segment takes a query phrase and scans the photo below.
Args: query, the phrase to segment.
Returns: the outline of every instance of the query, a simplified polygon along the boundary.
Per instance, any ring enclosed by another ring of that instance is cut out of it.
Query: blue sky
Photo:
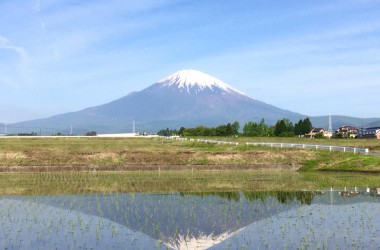
[[[362,117],[380,117],[379,103],[380,71],[380,0],[223,0],[186,1],[176,0],[114,0],[104,1],[2,0],[0,6],[0,121],[10,123],[79,110],[109,102],[126,95],[133,91],[139,91],[180,69],[195,69],[216,77],[254,98],[279,107],[311,116],[334,114]]]

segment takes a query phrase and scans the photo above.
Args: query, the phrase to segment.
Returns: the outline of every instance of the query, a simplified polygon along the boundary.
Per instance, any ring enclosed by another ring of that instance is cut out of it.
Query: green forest
[[[301,136],[306,134],[310,132],[313,126],[309,118],[301,119],[296,123],[294,125],[289,119],[285,118],[277,121],[275,125],[269,126],[266,124],[264,119],[262,118],[260,122],[248,121],[241,129],[239,121],[236,121],[232,123],[228,123],[225,125],[221,125],[214,127],[198,126],[194,128],[188,128],[182,127],[178,130],[172,130],[168,128],[160,130],[157,134],[163,136],[179,135],[180,136],[236,136],[259,137],[286,137]]]

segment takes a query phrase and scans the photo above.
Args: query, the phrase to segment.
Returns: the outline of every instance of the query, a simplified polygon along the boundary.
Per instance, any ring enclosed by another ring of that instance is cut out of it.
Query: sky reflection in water
[[[359,248],[374,249],[380,245],[379,235],[380,231],[380,198],[374,190],[362,190],[358,192],[346,192],[340,193],[336,191],[316,192],[251,192],[172,194],[103,194],[81,195],[39,196],[0,196],[0,245],[7,249],[71,249],[75,248],[94,249],[164,249],[168,247],[178,249],[208,248],[217,249],[248,249],[279,248],[283,249],[306,248]]]

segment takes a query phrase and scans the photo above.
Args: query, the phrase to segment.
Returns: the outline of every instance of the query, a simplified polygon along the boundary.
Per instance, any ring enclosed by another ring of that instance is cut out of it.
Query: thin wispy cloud
[[[284,108],[311,115],[319,113],[319,109],[334,107],[330,98],[336,89],[379,85],[380,43],[380,0],[360,0],[282,1],[278,0],[260,1],[236,1],[228,0],[223,2],[179,0],[152,0],[70,1],[41,0],[29,1],[25,0],[17,1],[5,0],[0,3],[0,84],[7,87],[0,94],[1,101],[11,107],[17,99],[25,100],[17,105],[27,107],[40,114],[38,118],[97,105],[120,97],[132,91],[140,90],[171,73],[184,68],[193,68],[218,77],[253,97]],[[336,107],[335,113],[357,116],[377,116],[369,109],[364,111],[340,110]],[[315,99],[324,93],[326,97],[324,102],[313,105],[299,105],[295,98]],[[369,95],[361,97],[369,103],[374,103],[373,95]],[[329,85],[330,93],[323,88],[312,88],[317,85]],[[344,105],[350,105],[350,98],[343,98]],[[12,118],[0,117],[6,121],[17,120],[13,114]],[[58,109],[44,109],[54,103]],[[24,120],[20,112],[18,120]],[[91,95],[83,94],[92,90]]]
[[[19,89],[22,84],[21,81],[26,75],[29,71],[30,63],[30,59],[25,49],[21,47],[14,44],[8,39],[6,37],[0,36],[0,55],[2,59],[0,61],[0,86],[7,87],[14,89]]]
[[[22,62],[26,62],[28,59],[28,55],[26,51],[22,47],[16,46],[10,41],[7,38],[0,36],[0,49],[7,49],[12,51],[16,53],[19,57]]]

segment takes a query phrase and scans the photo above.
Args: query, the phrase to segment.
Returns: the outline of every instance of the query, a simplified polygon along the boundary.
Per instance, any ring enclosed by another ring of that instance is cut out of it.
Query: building
[[[334,136],[335,137],[346,138],[350,137],[352,138],[356,138],[358,135],[359,129],[355,127],[346,125],[340,127],[335,131]]]
[[[369,127],[371,128],[366,128],[360,129],[358,134],[358,138],[375,138],[380,139],[380,127]]]
[[[326,130],[325,130],[322,128],[314,128],[307,134],[305,134],[305,137],[314,138],[315,138],[317,134],[322,134],[324,138],[325,137],[331,138],[332,137],[332,133],[330,131]]]

